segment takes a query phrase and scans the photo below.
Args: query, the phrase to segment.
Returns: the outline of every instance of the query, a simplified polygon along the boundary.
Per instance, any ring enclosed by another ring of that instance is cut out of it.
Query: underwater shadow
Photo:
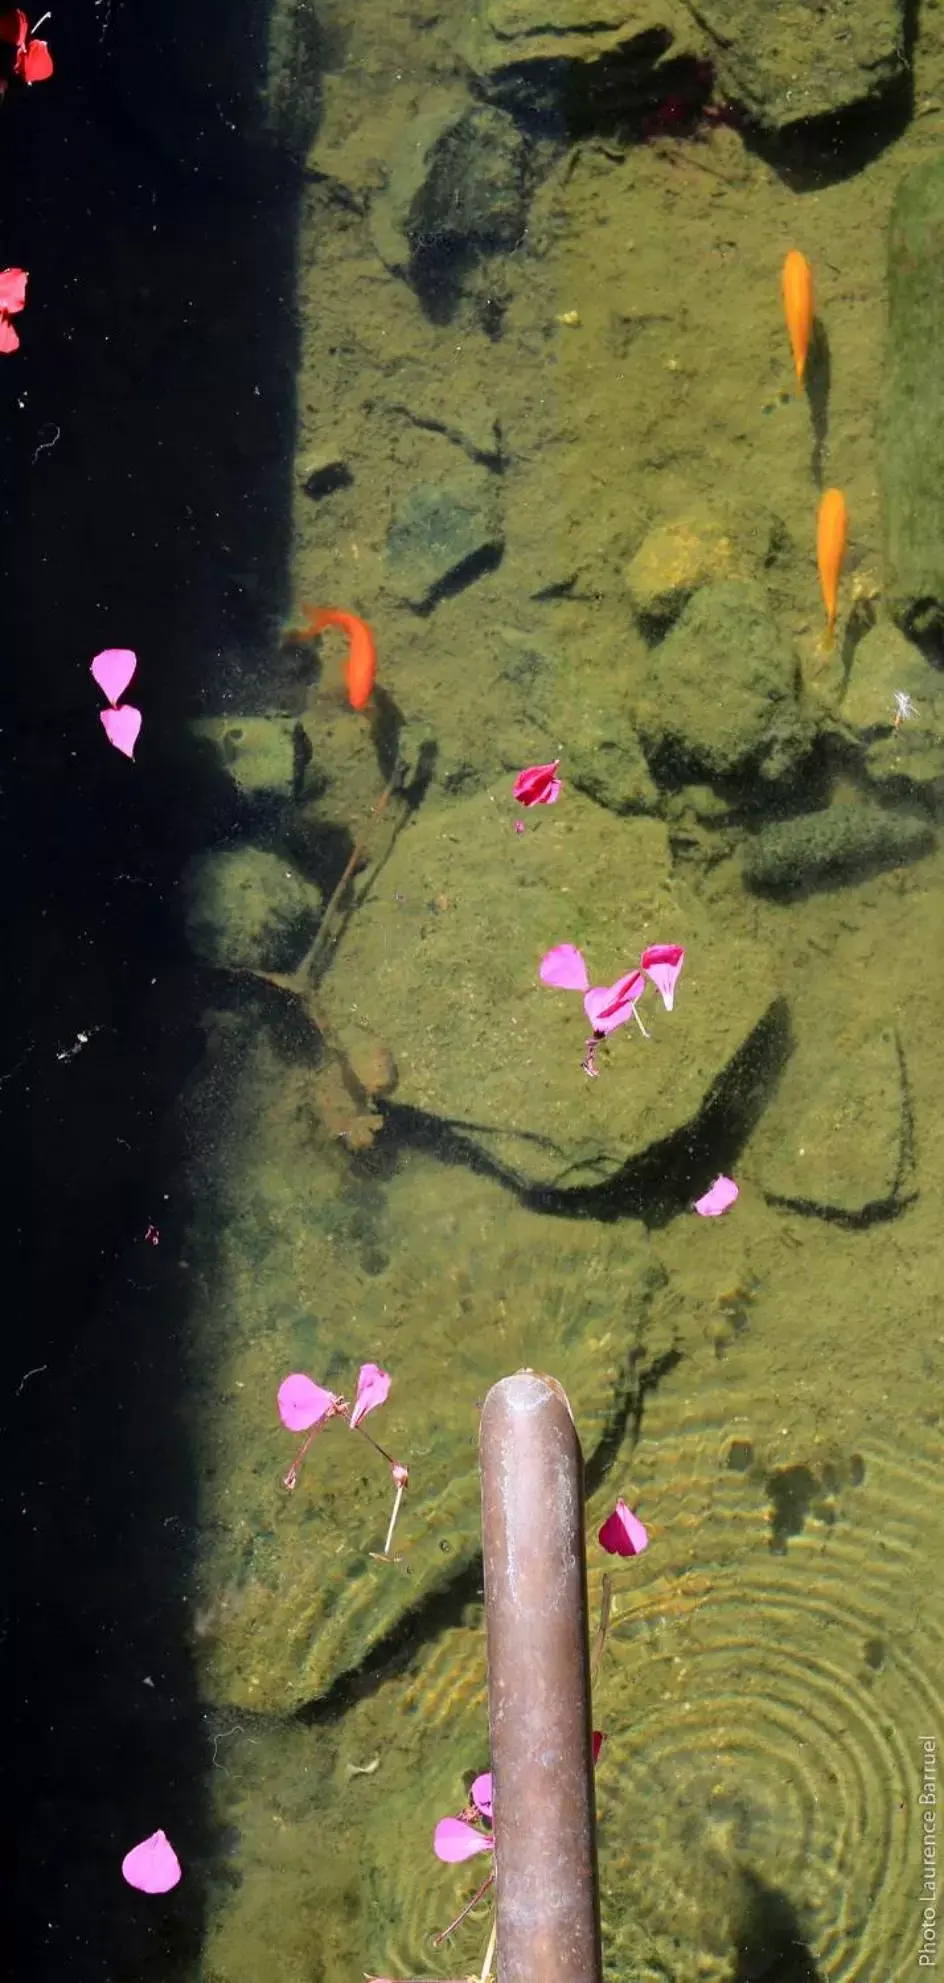
[[[730,1983],[825,1983],[824,1973],[816,1963],[800,1929],[795,1909],[785,1893],[768,1885],[749,1868],[740,1868],[741,1892],[741,1917],[735,1932],[735,1966]]]
[[[293,307],[298,185],[229,129],[216,101],[170,90],[167,63],[213,28],[219,74],[230,40],[235,74],[269,20],[266,6],[248,23],[213,4],[198,17],[176,0],[151,13],[78,2],[49,31],[58,70],[52,84],[5,100],[10,259],[30,270],[30,318],[0,430],[7,623],[0,715],[5,754],[1,824],[7,964],[0,990],[0,1139],[6,1191],[2,1420],[7,1558],[2,1676],[9,1706],[6,1841],[15,1876],[5,1924],[6,1976],[35,1983],[168,1983],[196,1971],[214,1846],[205,1794],[207,1729],[189,1658],[186,1601],[196,1534],[198,1484],[182,1407],[188,1384],[185,1151],[177,1109],[201,1050],[202,985],[180,938],[179,876],[225,799],[185,737],[184,715],[256,668],[285,601],[297,344]],[[133,766],[107,748],[88,661],[112,642],[135,646],[144,729]],[[121,1855],[160,1824],[174,1838],[187,1877],[157,1910],[121,1883]]]

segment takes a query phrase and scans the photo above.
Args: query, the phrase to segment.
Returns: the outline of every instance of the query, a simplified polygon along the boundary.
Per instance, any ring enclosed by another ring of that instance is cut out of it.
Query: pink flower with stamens
[[[560,758],[548,764],[526,767],[516,777],[513,788],[513,797],[526,808],[536,805],[549,805],[557,802],[563,783],[556,775],[560,761]]]
[[[595,1034],[605,1037],[633,1017],[635,1004],[645,989],[645,981],[641,970],[635,970],[608,987],[589,988],[584,998],[584,1009]]]

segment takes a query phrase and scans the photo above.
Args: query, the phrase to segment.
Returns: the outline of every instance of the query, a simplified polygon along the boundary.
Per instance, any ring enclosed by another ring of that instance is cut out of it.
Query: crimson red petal
[[[28,30],[27,15],[20,9],[9,11],[0,18],[0,41],[9,42],[21,49],[25,46]]]
[[[16,67],[27,84],[33,84],[48,79],[53,73],[53,61],[47,44],[41,40],[34,40],[29,42],[22,54],[22,60],[18,54]]]

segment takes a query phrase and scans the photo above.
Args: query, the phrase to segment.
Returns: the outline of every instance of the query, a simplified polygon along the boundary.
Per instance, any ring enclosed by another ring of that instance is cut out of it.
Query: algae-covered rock
[[[417,485],[396,503],[387,541],[387,577],[392,590],[418,611],[428,610],[447,592],[454,592],[497,561],[504,546],[498,492],[493,476],[470,465],[466,470],[457,467],[443,483]]]
[[[726,933],[672,872],[666,829],[652,818],[618,819],[572,790],[515,836],[508,782],[422,815],[401,833],[385,869],[383,887],[365,899],[341,940],[318,997],[342,1046],[352,1014],[387,1041],[400,1071],[396,1104],[442,1120],[459,1139],[526,1186],[565,1192],[604,1183],[654,1144],[695,1120],[717,1080],[766,1015],[774,996],[765,955],[749,946],[732,977]],[[598,1055],[601,1078],[589,1080],[580,1068],[588,1028],[580,995],[546,988],[538,980],[539,959],[553,945],[570,941],[584,950],[593,984],[607,984],[634,967],[645,944],[678,940],[687,946],[687,959],[674,1013],[664,1011],[655,993],[640,1010],[653,1039],[620,1030]]]
[[[680,0],[479,0],[465,52],[479,84],[488,95],[524,114],[565,113],[578,93],[598,85],[609,63],[618,69],[622,110],[652,102],[660,94],[659,67],[704,51]]]
[[[626,584],[635,615],[645,629],[660,631],[675,620],[694,592],[707,583],[726,579],[737,574],[736,554],[730,533],[721,521],[706,515],[693,514],[660,524],[648,532],[626,569]]]
[[[211,748],[219,766],[228,776],[243,797],[286,800],[292,797],[296,774],[296,721],[288,716],[245,716],[198,718],[191,726],[193,733]]]
[[[471,104],[466,95],[436,90],[422,103],[417,116],[404,128],[391,163],[386,187],[372,202],[370,220],[372,239],[386,265],[396,271],[406,271],[414,260],[430,251],[467,247],[484,251],[517,247],[524,231],[527,213],[527,144],[510,116],[492,106]]]
[[[823,118],[875,99],[901,80],[905,67],[905,0],[831,0],[829,5],[810,4],[810,0],[687,0],[693,17],[709,34],[719,91],[743,106],[750,118],[769,131],[780,131],[815,118]]]
[[[288,972],[299,964],[313,938],[322,914],[322,892],[293,868],[286,857],[249,845],[230,849],[215,849],[197,857],[185,872],[184,885],[186,931],[195,952],[209,964],[222,968]]]
[[[815,1025],[807,1026],[785,1069],[777,1094],[764,1116],[741,1166],[743,1176],[755,1179],[768,1197],[825,1216],[855,1221],[882,1208],[891,1208],[910,1185],[906,1098],[898,1046],[892,1028],[883,1025],[864,1035],[859,1025],[848,1024],[839,1012],[818,1013]]]
[[[576,666],[572,653],[558,652],[511,627],[500,630],[501,641],[509,656],[503,674],[517,692],[521,714],[518,730],[502,730],[501,760],[512,774],[525,762],[544,762],[564,752],[568,782],[617,814],[652,813],[659,809],[660,797],[634,727],[628,684],[618,671],[592,660]]]
[[[857,881],[878,870],[905,865],[930,852],[935,843],[935,833],[927,820],[907,812],[888,810],[869,804],[846,804],[763,827],[748,843],[742,868],[746,885],[757,892],[784,896],[801,895],[812,890]]]
[[[944,637],[944,155],[940,154],[908,172],[899,186],[891,213],[888,252],[888,325],[882,397],[879,464],[884,520],[886,595],[892,612],[909,634]]]
[[[864,747],[864,765],[871,783],[890,796],[906,797],[911,792],[938,795],[944,788],[944,674],[929,665],[920,649],[895,626],[882,622],[869,631],[856,647],[849,682],[842,704],[842,721],[858,735]]]
[[[714,780],[754,778],[771,783],[792,773],[811,744],[811,724],[799,700],[799,671],[791,645],[768,608],[761,588],[753,583],[733,580],[706,586],[691,599],[677,623],[652,656],[643,693],[637,708],[637,724],[650,765],[657,777],[671,783],[687,782],[700,774]]]
[[[944,699],[944,678],[931,669],[920,649],[893,624],[881,622],[870,629],[856,645],[850,674],[841,705],[843,722],[867,741],[892,729],[898,712],[896,696],[904,693],[913,709],[906,720],[921,725]]]

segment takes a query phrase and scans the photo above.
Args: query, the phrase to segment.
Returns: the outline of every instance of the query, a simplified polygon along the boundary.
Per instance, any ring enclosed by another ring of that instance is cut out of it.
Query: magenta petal
[[[716,1217],[725,1212],[739,1197],[739,1188],[734,1180],[722,1174],[715,1179],[706,1193],[693,1203],[693,1210],[702,1217]]]
[[[586,992],[589,980],[585,961],[579,949],[570,944],[561,944],[548,951],[542,959],[539,968],[539,976],[542,983],[553,987]]]
[[[589,990],[584,999],[584,1010],[595,1033],[607,1035],[630,1019],[636,1002],[646,987],[642,971],[635,970],[609,987],[596,987]]]
[[[619,1498],[615,1508],[599,1530],[599,1542],[606,1552],[625,1557],[634,1557],[642,1553],[648,1545],[648,1535],[645,1527],[623,1500]]]
[[[137,664],[136,654],[130,649],[108,649],[97,654],[90,665],[92,676],[110,704],[117,704],[134,675]]]
[[[164,1831],[159,1829],[128,1852],[122,1860],[121,1870],[124,1878],[129,1885],[145,1893],[158,1894],[166,1892],[178,1884],[181,1878],[180,1862]]]
[[[137,708],[126,704],[116,708],[108,708],[100,712],[100,718],[110,744],[129,759],[133,758],[135,744],[141,728],[142,720],[141,712]]]
[[[473,1803],[485,1818],[491,1821],[493,1814],[492,1785],[492,1776],[490,1771],[481,1774],[473,1781],[470,1792]]]
[[[494,1841],[491,1835],[480,1831],[462,1819],[447,1817],[437,1823],[434,1831],[433,1848],[437,1857],[448,1863],[457,1863],[484,1851],[492,1849]]]
[[[278,1389],[278,1411],[283,1424],[291,1431],[306,1431],[326,1416],[331,1407],[339,1401],[330,1391],[318,1385],[305,1374],[293,1373],[284,1379]]]
[[[373,1363],[366,1363],[359,1371],[357,1391],[349,1422],[354,1429],[366,1415],[384,1403],[389,1395],[391,1380],[390,1375]]]
[[[645,948],[640,961],[642,970],[654,984],[662,997],[666,1010],[672,1010],[676,983],[684,962],[685,950],[679,945],[655,945]]]
[[[513,791],[514,798],[527,807],[537,804],[552,804],[557,800],[561,787],[561,782],[556,776],[559,759],[549,764],[527,767],[518,774],[514,782]]]

